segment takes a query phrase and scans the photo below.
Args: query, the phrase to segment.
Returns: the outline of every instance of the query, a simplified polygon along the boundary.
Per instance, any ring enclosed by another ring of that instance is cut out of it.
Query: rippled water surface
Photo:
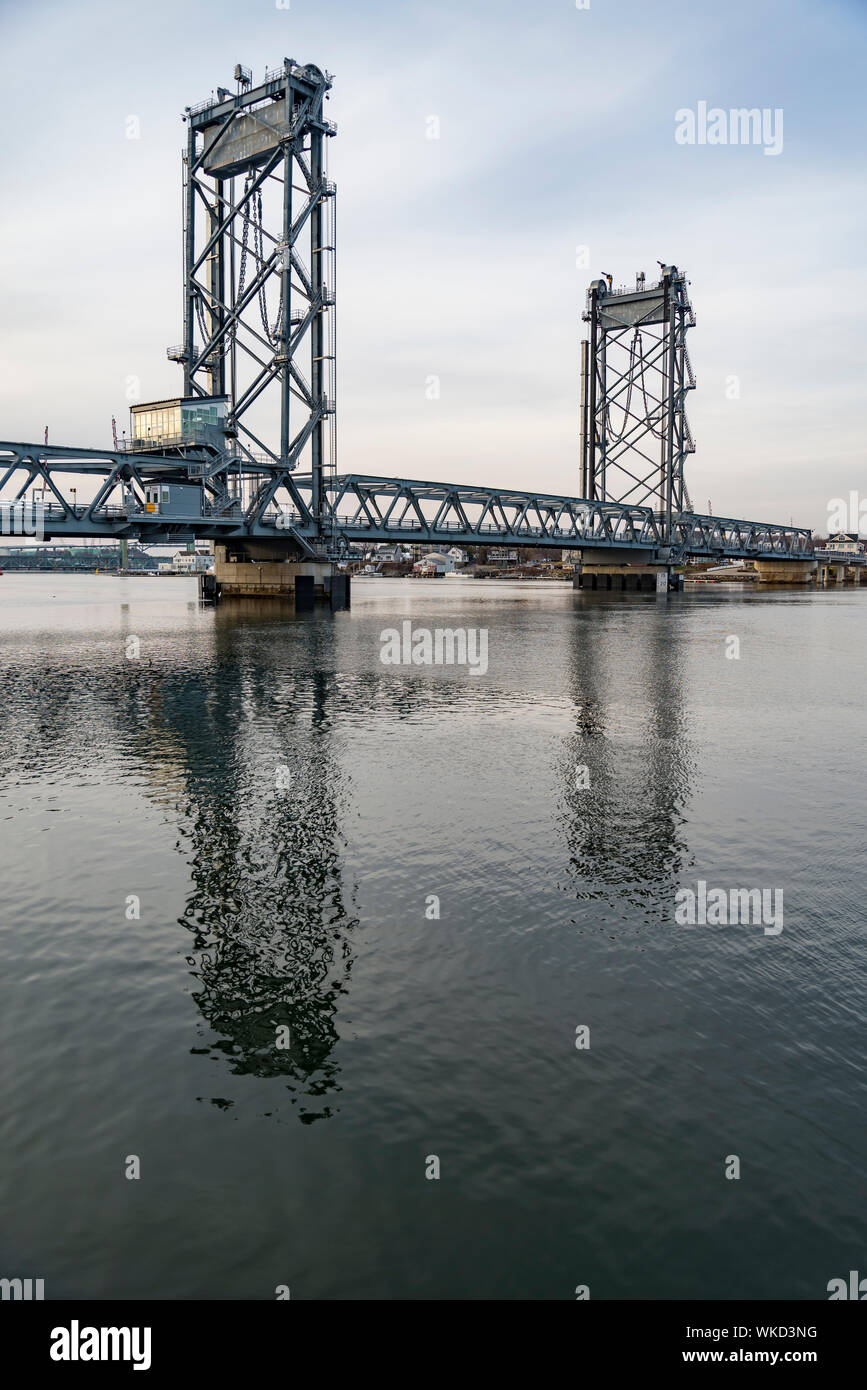
[[[357,580],[351,612],[305,614],[254,604],[200,610],[191,580],[7,574],[0,581],[0,855],[2,859],[0,1275],[45,1278],[48,1297],[271,1298],[282,1283],[298,1298],[570,1298],[585,1283],[594,1298],[825,1298],[827,1281],[867,1262],[865,1202],[865,591],[703,592],[661,599],[577,594],[558,584]],[[487,628],[489,671],[382,665],[379,634],[409,617],[416,626]],[[675,890],[705,880],[710,886],[782,888],[785,930],[774,938],[757,925],[685,927],[674,922]],[[741,1179],[725,1180],[726,1156],[740,1157]],[[575,1049],[578,1026],[590,1026],[590,1050]],[[140,1158],[140,1180],[124,1177],[128,1155]],[[740,638],[740,659],[725,657],[730,635]]]

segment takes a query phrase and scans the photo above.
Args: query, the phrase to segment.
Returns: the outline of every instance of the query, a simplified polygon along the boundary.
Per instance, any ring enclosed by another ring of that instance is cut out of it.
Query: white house
[[[413,565],[413,572],[421,574],[445,575],[455,569],[455,562],[451,555],[433,551],[426,554]]]
[[[208,572],[213,567],[213,557],[209,554],[204,554],[193,552],[180,551],[175,554],[171,563],[171,572],[177,574],[200,574]]]
[[[860,542],[856,533],[840,533],[829,538],[826,548],[826,552],[838,555],[864,555],[865,551],[864,545]]]

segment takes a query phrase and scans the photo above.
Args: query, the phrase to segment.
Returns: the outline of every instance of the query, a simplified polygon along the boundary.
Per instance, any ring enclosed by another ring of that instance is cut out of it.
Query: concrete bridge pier
[[[867,569],[867,565],[848,562],[844,559],[836,559],[830,560],[826,557],[817,556],[817,565],[815,577],[817,586],[822,585],[841,585],[850,583],[858,587],[863,581],[863,577]]]
[[[573,589],[579,589],[586,592],[609,592],[652,593],[657,592],[659,572],[657,567],[651,568],[634,565],[609,566],[580,564],[573,569]]]
[[[330,602],[332,609],[349,607],[349,577],[338,573],[331,561],[311,559],[284,541],[245,540],[214,544],[214,581],[221,598],[246,597],[292,599],[298,609],[312,607],[315,601]]]
[[[817,567],[815,559],[769,558],[753,560],[760,584],[779,585],[798,585],[807,583],[812,579]]]
[[[682,576],[674,573],[671,566],[657,561],[652,550],[631,552],[628,562],[621,551],[600,548],[583,553],[581,562],[573,568],[573,588],[585,591],[624,593],[665,594],[683,589]]]

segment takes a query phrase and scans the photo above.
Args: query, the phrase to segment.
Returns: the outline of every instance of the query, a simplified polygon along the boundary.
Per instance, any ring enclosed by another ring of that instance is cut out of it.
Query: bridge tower
[[[188,132],[184,163],[184,343],[167,354],[183,365],[185,397],[228,398],[225,428],[228,455],[236,455],[245,477],[247,515],[251,521],[262,515],[287,475],[309,460],[312,515],[321,522],[323,510],[323,476],[336,469],[335,360],[335,185],[327,177],[326,143],[337,127],[322,114],[332,79],[318,68],[285,59],[282,68],[266,72],[262,84],[253,87],[250,69],[235,67],[236,92],[220,87],[210,99],[184,111]],[[263,467],[258,477],[249,467],[259,461]]]
[[[676,516],[693,510],[684,479],[684,459],[695,450],[685,410],[685,398],[696,385],[685,342],[688,329],[696,324],[685,275],[673,265],[661,265],[660,280],[648,286],[643,271],[637,275],[635,288],[613,288],[610,275],[596,280],[589,286],[583,320],[589,324],[589,337],[581,343],[581,492],[586,499],[650,507],[659,518],[662,537],[670,543]]]

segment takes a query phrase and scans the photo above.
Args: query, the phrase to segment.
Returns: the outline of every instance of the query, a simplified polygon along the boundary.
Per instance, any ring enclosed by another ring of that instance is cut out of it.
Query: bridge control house
[[[162,452],[183,445],[188,446],[197,444],[210,445],[221,451],[225,448],[228,396],[210,397],[192,396],[137,404],[130,408],[130,439],[123,444],[126,450],[138,452],[151,450]]]
[[[195,396],[174,398],[137,404],[130,408],[130,438],[123,441],[122,447],[125,452],[170,454],[175,450],[181,455],[192,446],[200,445],[221,453],[226,448],[226,420],[228,396],[209,398]],[[147,513],[169,517],[193,517],[202,515],[202,490],[197,482],[151,481],[145,487],[145,509]]]

